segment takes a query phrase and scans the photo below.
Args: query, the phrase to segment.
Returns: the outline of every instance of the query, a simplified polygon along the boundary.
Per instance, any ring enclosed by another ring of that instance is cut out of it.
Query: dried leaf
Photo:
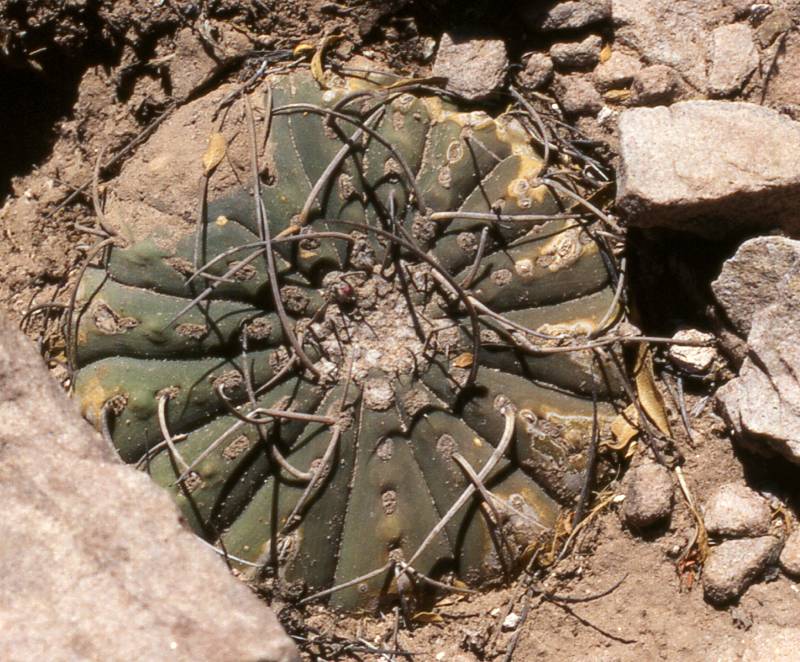
[[[293,49],[293,57],[299,57],[305,54],[314,52],[317,49],[314,45],[307,42],[302,42]]]
[[[203,156],[204,175],[209,176],[223,159],[226,153],[227,143],[223,133],[215,132],[210,135],[207,149]]]
[[[654,379],[650,349],[646,344],[640,344],[634,371],[634,379],[640,404],[647,415],[664,435],[671,436],[671,432],[666,414],[663,397],[658,389]]]
[[[452,362],[452,366],[458,368],[466,368],[470,367],[473,363],[474,359],[473,354],[469,352],[465,352],[454,358]]]
[[[638,413],[635,406],[632,404],[625,409],[623,413],[617,416],[611,423],[611,432],[617,443],[604,442],[604,447],[617,451],[625,449],[632,440],[639,434],[638,421]]]
[[[599,59],[600,63],[605,63],[611,56],[612,52],[612,48],[610,43],[606,43],[603,47],[600,53]]]
[[[323,88],[327,88],[327,83],[325,79],[323,63],[324,53],[328,47],[342,39],[342,35],[333,34],[323,38],[312,58],[310,66],[312,75],[319,85]]]
[[[434,612],[419,612],[413,615],[412,620],[416,623],[421,623],[425,624],[432,623],[444,623],[444,620],[441,615]]]

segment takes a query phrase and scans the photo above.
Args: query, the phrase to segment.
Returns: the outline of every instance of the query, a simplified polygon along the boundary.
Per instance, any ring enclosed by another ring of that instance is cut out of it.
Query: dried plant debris
[[[109,436],[125,461],[138,465],[174,494],[188,521],[241,575],[306,601],[319,599],[346,610],[373,609],[390,600],[412,605],[424,588],[488,587],[510,577],[524,553],[549,539],[562,506],[572,506],[587,484],[587,447],[606,439],[624,390],[615,345],[623,317],[612,227],[593,203],[597,166],[591,179],[524,100],[499,117],[460,111],[452,98],[430,83],[365,72],[337,75],[286,68],[265,78],[238,100],[252,141],[252,177],[243,189],[207,204],[197,235],[170,244],[155,238],[127,244],[114,237],[97,250],[100,258],[84,270],[70,309],[68,353],[82,410]],[[247,95],[266,94],[265,113],[253,114]]]

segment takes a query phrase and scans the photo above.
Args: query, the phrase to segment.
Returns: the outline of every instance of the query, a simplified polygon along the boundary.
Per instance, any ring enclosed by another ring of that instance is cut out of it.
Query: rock
[[[508,614],[503,621],[501,626],[503,631],[511,631],[517,628],[521,619],[520,620],[520,616],[512,612],[513,613]]]
[[[732,601],[742,595],[747,588],[761,576],[768,566],[776,560],[780,547],[780,540],[772,535],[755,538],[749,538],[726,541],[711,549],[705,564],[702,578],[705,598],[714,605],[721,605]]]
[[[792,19],[788,12],[782,8],[778,8],[771,12],[762,22],[756,30],[755,37],[761,47],[766,48],[771,45],[780,34],[787,32],[793,27]]]
[[[664,466],[651,462],[632,468],[625,477],[626,489],[622,515],[627,525],[635,529],[645,528],[666,520],[671,514],[673,499],[673,485],[669,470]]]
[[[776,452],[793,462],[800,464],[800,364],[800,276],[796,272],[784,286],[784,297],[780,300],[755,314],[748,340],[749,349],[748,357],[742,365],[739,377],[729,382],[717,391],[716,397],[721,406],[722,414],[738,436],[757,450]]]
[[[553,87],[555,95],[565,114],[570,115],[595,115],[603,108],[603,99],[587,77],[577,75],[557,76]]]
[[[593,72],[593,79],[596,86],[600,91],[606,91],[612,89],[626,87],[630,85],[635,75],[641,70],[642,66],[637,58],[626,54],[617,50],[613,50],[608,60],[600,64]]]
[[[533,52],[528,58],[524,68],[518,75],[518,81],[521,86],[531,90],[536,90],[545,87],[552,79],[554,67],[551,58],[543,53]]]
[[[666,227],[717,237],[758,227],[781,227],[788,232],[800,230],[800,125],[774,111],[754,104],[722,101],[688,101],[675,104],[669,108],[629,109],[620,115],[620,167],[617,204],[632,225],[643,227]]]
[[[711,36],[711,45],[709,50],[710,62],[708,73],[708,89],[710,95],[719,97],[731,95],[741,90],[744,85],[759,65],[759,54],[754,42],[752,29],[746,24],[738,23],[719,27],[714,30]]]
[[[709,534],[717,536],[734,537],[744,536],[749,537],[763,536],[769,532],[771,516],[770,508],[765,499],[752,490],[745,486],[737,483],[729,483],[719,487],[708,500],[703,510],[703,516],[706,528]]]
[[[701,93],[705,93],[707,82],[706,59],[710,33],[714,28],[733,22],[735,11],[719,0],[614,0],[612,6],[612,18],[615,42],[636,51],[644,62],[669,66],[677,72],[682,80]]]
[[[560,69],[588,69],[593,67],[599,62],[602,45],[602,39],[597,35],[590,35],[580,42],[561,42],[553,44],[550,50],[550,55],[555,66]]]
[[[681,86],[680,79],[674,69],[665,65],[652,65],[642,69],[633,75],[631,103],[637,106],[644,106],[667,105],[673,102],[681,93]]]
[[[197,31],[187,27],[180,30],[176,35],[174,57],[169,61],[168,68],[173,97],[177,99],[186,99],[199,87],[209,80],[217,72],[252,50],[252,45],[247,37],[239,31],[232,29],[223,23],[211,22],[218,37],[217,41],[201,40]]]
[[[734,256],[725,262],[719,276],[711,285],[714,296],[737,332],[746,337],[751,328],[752,319],[755,313],[782,298],[783,292],[780,286],[786,275],[800,270],[800,241],[793,240],[777,236],[763,236],[748,240],[741,244]]]
[[[715,339],[714,335],[693,329],[679,331],[673,335],[673,340],[709,343],[710,346],[671,345],[669,351],[669,357],[674,364],[687,372],[695,374],[704,374],[710,371],[718,357],[717,352],[713,345]]]
[[[611,15],[611,0],[568,0],[543,9],[535,6],[539,3],[531,3],[531,9],[526,10],[523,16],[533,28],[545,32],[563,30],[577,30],[609,19]]]
[[[796,529],[787,537],[779,558],[779,563],[783,571],[788,575],[795,577],[800,577],[800,530]]]
[[[433,67],[433,76],[448,78],[446,89],[470,100],[484,99],[496,93],[501,89],[504,82],[509,63],[505,45],[502,40],[478,39],[457,41],[447,33],[443,33]]]
[[[775,66],[771,72],[766,90],[765,104],[771,107],[780,109],[795,119],[800,118],[800,32],[792,29],[785,38],[778,38],[762,55],[762,59],[766,67],[775,56]]]
[[[229,573],[223,561],[183,527],[169,495],[150,482],[146,475],[120,463],[105,442],[93,431],[47,372],[30,342],[4,320],[0,321],[0,499],[3,505],[3,535],[0,539],[0,566],[3,578],[0,617],[4,633],[0,640],[0,660],[78,659],[83,660],[299,660],[294,646],[264,603]]]

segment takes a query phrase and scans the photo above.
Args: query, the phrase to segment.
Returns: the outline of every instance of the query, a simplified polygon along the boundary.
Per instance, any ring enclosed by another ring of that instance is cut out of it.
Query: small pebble
[[[755,35],[756,39],[762,48],[766,48],[773,43],[778,36],[792,29],[793,25],[791,16],[785,9],[781,8],[770,13],[757,28]]]
[[[679,95],[681,84],[677,73],[672,68],[665,65],[652,65],[641,70],[633,77],[631,103],[637,106],[644,106],[667,105],[676,100]]]
[[[796,529],[793,533],[789,535],[785,542],[784,546],[779,558],[779,562],[781,567],[786,574],[795,578],[800,577],[800,529]]]
[[[599,93],[588,79],[582,76],[557,76],[553,90],[560,105],[566,115],[596,115],[603,107],[603,100]]]
[[[616,50],[613,50],[609,59],[598,66],[593,72],[593,76],[595,84],[599,90],[604,91],[626,87],[631,84],[634,77],[642,68],[639,59]]]
[[[762,536],[769,532],[771,515],[768,503],[754,491],[743,485],[735,483],[729,483],[718,488],[708,500],[703,510],[705,526],[709,534],[717,536],[748,537]]]
[[[524,68],[518,75],[518,80],[520,85],[528,89],[535,90],[545,87],[552,79],[554,67],[551,58],[543,53],[533,52],[528,58]]]
[[[646,528],[667,519],[671,514],[673,502],[673,482],[669,471],[665,466],[651,462],[630,469],[625,478],[626,491],[622,514],[627,525],[635,529]]]
[[[765,536],[757,538],[749,538],[726,541],[711,549],[703,571],[703,580],[704,595],[709,602],[718,605],[730,602],[742,595],[747,588],[759,578],[770,564],[776,559],[780,546],[780,540],[772,536]]]
[[[543,32],[561,30],[573,30],[583,28],[589,25],[607,20],[611,17],[611,0],[567,0],[559,3],[529,3],[534,11],[542,12],[537,18],[536,27]],[[543,10],[537,8],[541,4],[552,5]]]
[[[718,356],[715,348],[710,346],[671,345],[669,351],[669,357],[675,365],[689,373],[698,374],[705,374],[711,369]],[[677,332],[672,338],[677,341],[684,341],[713,343],[715,337],[711,334],[692,329],[685,329]]]
[[[516,629],[519,624],[520,618],[518,615],[512,612],[505,618],[502,624],[502,629],[505,631],[510,631]]]
[[[710,62],[708,74],[708,86],[710,95],[716,97],[728,96],[740,90],[759,65],[759,54],[754,41],[753,31],[749,26],[743,23],[736,23],[719,27],[713,31],[709,48]]]
[[[470,100],[484,99],[499,91],[504,82],[509,63],[504,41],[488,39],[476,39],[456,41],[446,32],[441,38],[433,69],[433,76],[448,78],[446,89]]]
[[[550,55],[556,67],[563,69],[588,69],[594,66],[599,62],[602,45],[602,39],[597,35],[590,35],[580,42],[563,42],[553,44],[550,50]]]

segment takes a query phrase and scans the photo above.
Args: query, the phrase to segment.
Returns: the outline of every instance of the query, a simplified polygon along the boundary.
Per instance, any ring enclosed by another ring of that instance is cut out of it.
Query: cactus
[[[88,266],[79,283],[69,329],[75,391],[87,416],[110,437],[123,460],[141,467],[173,493],[190,525],[227,557],[230,564],[256,582],[272,576],[301,597],[327,599],[336,609],[371,609],[390,597],[412,598],[416,588],[456,577],[470,588],[496,584],[512,572],[522,552],[549,538],[562,506],[572,504],[583,483],[587,447],[594,431],[604,436],[621,386],[613,365],[586,349],[571,351],[620,319],[611,260],[591,230],[594,223],[547,171],[520,113],[463,112],[439,91],[419,83],[395,84],[375,74],[337,78],[325,89],[306,70],[271,75],[267,179],[209,204],[199,234],[168,245],[157,237],[108,248],[100,266]]]

